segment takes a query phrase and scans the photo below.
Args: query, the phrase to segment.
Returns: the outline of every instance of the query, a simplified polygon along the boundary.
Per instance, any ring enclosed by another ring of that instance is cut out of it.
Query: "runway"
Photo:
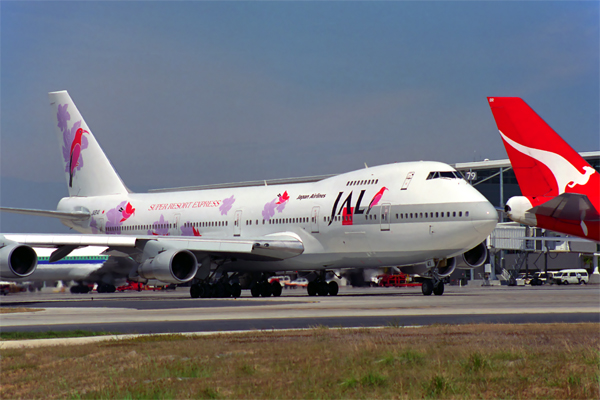
[[[337,297],[309,297],[304,290],[285,290],[280,298],[252,298],[246,290],[239,299],[191,299],[186,287],[173,292],[155,292],[73,295],[69,293],[23,293],[10,295],[1,299],[0,307],[23,307],[37,309],[42,311],[1,314],[1,329],[6,332],[21,331],[74,330],[106,331],[118,334],[135,333],[209,332],[260,329],[306,328],[318,326],[341,327],[404,326],[439,324],[490,323],[507,323],[600,322],[600,286],[588,286],[512,287],[461,287],[447,286],[444,296],[423,296],[418,288],[369,288],[363,289],[343,288]]]

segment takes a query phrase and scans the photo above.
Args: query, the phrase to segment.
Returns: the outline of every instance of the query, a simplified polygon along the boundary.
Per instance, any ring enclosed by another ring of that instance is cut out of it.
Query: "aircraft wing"
[[[50,260],[57,261],[69,254],[74,249],[87,246],[102,246],[107,247],[106,254],[126,256],[143,252],[145,245],[149,242],[156,242],[162,244],[166,248],[182,250],[188,250],[196,254],[211,255],[219,257],[235,257],[243,259],[262,260],[280,260],[294,257],[303,253],[304,249],[302,241],[295,235],[283,232],[279,234],[250,239],[224,238],[210,238],[179,236],[139,236],[88,234],[7,234],[3,235],[9,240],[34,247],[43,247],[56,248],[56,255]]]
[[[568,193],[563,193],[538,206],[532,208],[527,211],[537,215],[546,216],[564,220],[581,221],[599,221],[599,212],[595,209],[587,196],[582,194]]]

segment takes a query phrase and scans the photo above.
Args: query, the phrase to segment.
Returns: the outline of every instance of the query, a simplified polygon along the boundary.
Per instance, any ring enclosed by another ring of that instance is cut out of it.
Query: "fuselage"
[[[437,162],[410,162],[385,165],[358,170],[314,182],[292,184],[154,193],[63,198],[58,205],[58,211],[88,211],[92,218],[82,223],[67,222],[69,226],[82,233],[99,233],[153,237],[164,236],[201,236],[205,238],[259,238],[274,234],[294,236],[302,241],[305,250],[298,257],[268,263],[239,260],[228,264],[228,268],[239,270],[258,268],[275,271],[286,270],[308,270],[342,268],[364,268],[417,263],[429,259],[443,259],[458,255],[481,243],[493,230],[497,221],[497,214],[493,206],[449,165]]]

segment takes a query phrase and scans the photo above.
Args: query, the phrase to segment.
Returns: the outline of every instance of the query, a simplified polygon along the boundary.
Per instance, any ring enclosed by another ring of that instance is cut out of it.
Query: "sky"
[[[431,160],[453,163],[507,158],[485,97],[490,96],[520,96],[577,151],[600,150],[599,2],[558,1],[372,2],[21,2],[0,1],[0,205],[8,207],[55,209],[59,199],[68,193],[47,92],[67,89],[91,130],[127,186],[137,192],[160,188],[340,173],[375,165],[406,161]],[[54,219],[0,213],[0,232],[69,232],[67,228]]]

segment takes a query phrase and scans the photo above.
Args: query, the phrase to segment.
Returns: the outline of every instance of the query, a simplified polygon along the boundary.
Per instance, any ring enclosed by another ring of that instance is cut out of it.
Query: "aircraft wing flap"
[[[595,221],[599,219],[599,215],[586,195],[571,193],[563,193],[538,206],[532,208],[528,211],[537,215],[546,216],[564,220],[579,221]]]
[[[164,243],[179,248],[184,248],[194,252],[234,256],[240,258],[250,258],[275,259],[279,260],[294,257],[304,252],[304,245],[300,239],[292,236],[280,236],[264,237],[253,239],[228,239],[169,237],[161,237],[159,240]]]

